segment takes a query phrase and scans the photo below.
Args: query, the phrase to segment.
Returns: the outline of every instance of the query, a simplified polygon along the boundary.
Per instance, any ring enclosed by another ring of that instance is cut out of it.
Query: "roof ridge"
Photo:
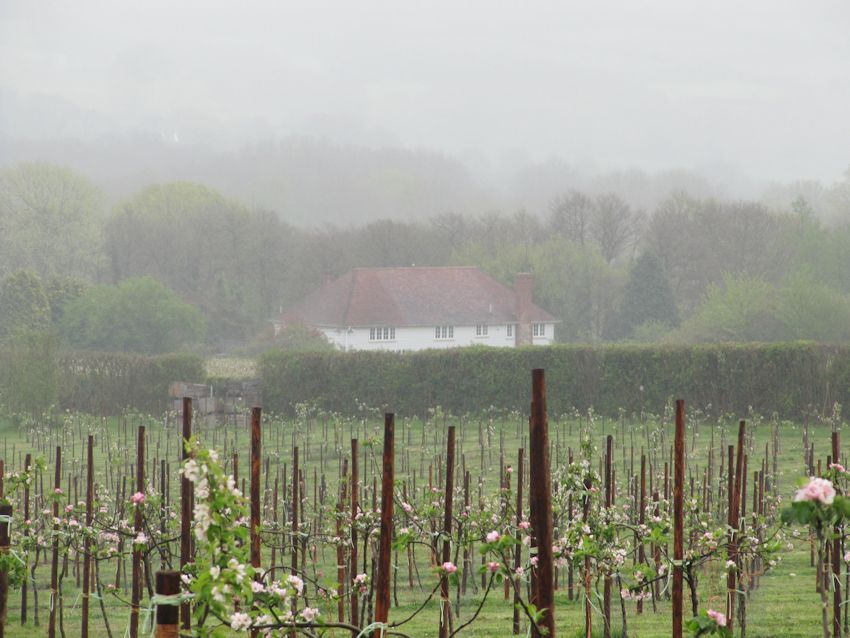
[[[477,270],[481,271],[480,267],[472,265],[458,266],[436,266],[429,265],[425,266],[393,266],[363,267],[355,267],[350,270],[355,271],[364,271],[387,270],[417,270],[432,269],[455,270],[460,269]]]
[[[391,325],[398,327],[409,325],[437,325],[448,322],[458,325],[494,320],[499,323],[516,322],[516,290],[510,286],[475,266],[426,266],[386,267],[352,268],[332,284],[316,290],[292,310],[319,324],[352,326]],[[531,317],[536,321],[552,319],[551,314],[532,299],[530,309]]]

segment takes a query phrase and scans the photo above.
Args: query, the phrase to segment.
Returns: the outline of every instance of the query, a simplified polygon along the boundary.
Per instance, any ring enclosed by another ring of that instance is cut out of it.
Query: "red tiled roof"
[[[312,293],[282,315],[283,322],[302,321],[310,325],[343,327],[393,326],[398,327],[448,325],[474,325],[480,323],[517,323],[515,292],[475,267],[400,267],[396,268],[356,268]],[[533,303],[529,309],[529,322],[555,321],[553,316]]]

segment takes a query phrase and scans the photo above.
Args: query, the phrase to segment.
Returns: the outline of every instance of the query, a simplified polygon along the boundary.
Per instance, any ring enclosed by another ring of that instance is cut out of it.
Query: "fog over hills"
[[[617,191],[636,206],[650,209],[673,190],[686,190],[698,197],[759,198],[784,208],[804,189],[817,201],[817,181],[827,188],[841,179],[850,161],[850,84],[846,68],[850,55],[850,5],[839,1],[811,4],[761,1],[690,6],[666,0],[645,6],[616,2],[525,3],[510,8],[486,2],[399,4],[373,1],[359,3],[181,2],[116,3],[99,0],[70,4],[35,1],[0,5],[0,165],[38,158],[68,165],[96,181],[115,202],[151,182],[183,179],[203,182],[253,206],[270,208],[297,224],[352,223],[386,217],[416,219],[449,211],[473,214],[521,209],[544,214],[552,197],[571,188]]]

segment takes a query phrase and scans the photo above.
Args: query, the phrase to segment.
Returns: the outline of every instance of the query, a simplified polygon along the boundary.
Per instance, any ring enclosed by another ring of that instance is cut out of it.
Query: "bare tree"
[[[639,209],[633,209],[620,197],[614,193],[605,193],[596,197],[594,201],[594,214],[590,227],[591,234],[598,244],[603,256],[609,264],[619,257],[639,240],[645,219],[645,213]]]
[[[550,204],[551,213],[549,223],[553,231],[564,238],[584,246],[590,235],[590,226],[594,213],[594,203],[588,196],[576,190],[571,190],[567,194],[557,196]]]
[[[461,214],[454,212],[448,212],[430,218],[429,222],[440,238],[440,240],[450,247],[450,252],[455,250],[468,241],[469,235],[469,225],[466,218]]]

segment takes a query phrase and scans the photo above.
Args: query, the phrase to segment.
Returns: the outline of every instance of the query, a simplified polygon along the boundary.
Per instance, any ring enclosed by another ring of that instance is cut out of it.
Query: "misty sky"
[[[373,2],[255,2],[208,0],[77,1],[3,0],[0,10],[0,95],[18,106],[5,109],[5,134],[76,136],[157,131],[170,138],[229,146],[292,134],[322,135],[337,141],[441,150],[474,164],[528,162],[557,157],[607,168],[635,167],[651,171],[678,166],[699,170],[737,171],[757,179],[819,178],[832,183],[850,164],[850,4],[845,0],[818,2],[759,0],[696,3],[666,0],[647,2]],[[60,122],[46,122],[34,104],[55,104],[62,103]]]

